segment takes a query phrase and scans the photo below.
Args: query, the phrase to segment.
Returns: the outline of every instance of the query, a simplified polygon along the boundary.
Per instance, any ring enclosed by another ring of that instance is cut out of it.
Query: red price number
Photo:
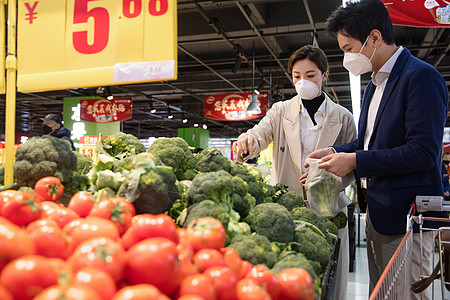
[[[88,30],[73,32],[73,46],[76,51],[83,54],[93,54],[101,52],[108,45],[109,36],[110,18],[108,10],[103,7],[97,7],[88,9],[88,3],[95,0],[74,0],[74,13],[73,24],[86,24],[89,18],[94,18],[94,23],[93,42],[89,45],[88,38]],[[134,18],[139,16],[142,12],[143,0],[123,0],[122,11],[125,18]],[[148,0],[148,11],[151,16],[160,16],[165,14],[168,10],[168,0]]]

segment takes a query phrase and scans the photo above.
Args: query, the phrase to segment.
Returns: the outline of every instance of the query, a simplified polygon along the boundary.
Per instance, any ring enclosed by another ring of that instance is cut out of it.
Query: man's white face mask
[[[354,75],[357,76],[371,71],[372,69],[372,65],[371,60],[375,54],[376,48],[374,48],[374,50],[370,59],[368,57],[361,53],[362,50],[365,46],[368,40],[369,36],[368,36],[366,40],[362,46],[360,51],[358,52],[360,53],[346,53],[344,54],[343,65],[346,69]]]

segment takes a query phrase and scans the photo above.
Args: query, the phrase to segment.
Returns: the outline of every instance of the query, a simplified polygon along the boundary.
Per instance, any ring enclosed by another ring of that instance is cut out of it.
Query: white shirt
[[[303,105],[300,99],[300,126],[301,142],[302,164],[302,174],[307,173],[308,169],[304,167],[307,155],[316,150],[316,146],[322,129],[326,113],[326,101],[325,99],[314,115],[314,118],[316,122],[316,125],[314,125],[307,110]],[[308,101],[307,99],[302,101]]]
[[[403,50],[401,45],[397,50],[381,68],[377,73],[372,73],[372,82],[376,87],[369,106],[367,120],[366,129],[364,137],[364,150],[368,150],[368,146],[373,132],[374,125],[378,110],[388,79],[398,57]],[[361,184],[362,188],[367,188],[366,178],[361,178]]]

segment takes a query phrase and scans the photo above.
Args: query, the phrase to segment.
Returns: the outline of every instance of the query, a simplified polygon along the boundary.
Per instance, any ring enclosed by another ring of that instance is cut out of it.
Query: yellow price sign
[[[5,9],[3,1],[0,0],[0,94],[4,94],[5,92],[5,51],[6,47],[5,42],[5,23],[6,25],[5,18]]]
[[[79,150],[79,152],[82,154],[87,155],[93,159],[97,156],[96,147],[96,145],[82,144]]]
[[[18,92],[28,92],[122,84],[176,79],[177,69],[177,0],[18,0]]]

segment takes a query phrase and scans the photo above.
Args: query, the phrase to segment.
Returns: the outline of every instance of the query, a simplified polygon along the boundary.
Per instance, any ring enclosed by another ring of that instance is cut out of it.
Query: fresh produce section
[[[67,155],[64,167],[50,150],[30,153],[20,148],[30,149],[35,145],[44,145],[66,151],[67,142],[49,137],[33,138],[18,148],[14,170],[27,169],[29,172],[16,172],[16,189],[6,188],[0,192],[0,299],[11,299],[320,299],[324,276],[332,258],[338,228],[345,226],[345,215],[338,215],[332,219],[324,218],[308,207],[302,198],[282,185],[272,186],[266,183],[257,167],[235,164],[215,149],[208,148],[194,155],[182,138],[169,138],[158,140],[147,150],[133,135],[118,133],[99,140],[97,144],[97,157],[90,163],[89,159],[79,154]]]

